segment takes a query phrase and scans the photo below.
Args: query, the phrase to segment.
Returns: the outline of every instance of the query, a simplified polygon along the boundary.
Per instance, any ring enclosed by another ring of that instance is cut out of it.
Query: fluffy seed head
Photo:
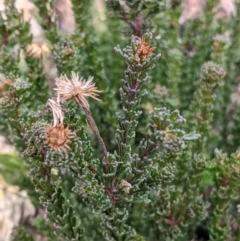
[[[56,79],[56,85],[57,87],[55,89],[57,93],[60,97],[61,101],[66,101],[75,98],[81,106],[86,108],[89,109],[89,105],[86,99],[86,97],[90,97],[96,100],[100,101],[101,100],[97,98],[98,95],[101,91],[96,88],[94,83],[92,82],[93,78],[91,76],[87,81],[82,78],[79,79],[79,75],[73,72],[71,74],[71,78],[69,78],[65,75],[63,75]]]

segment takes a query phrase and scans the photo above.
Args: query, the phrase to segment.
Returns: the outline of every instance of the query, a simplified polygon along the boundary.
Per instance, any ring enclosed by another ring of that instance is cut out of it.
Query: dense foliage
[[[54,12],[54,1],[35,0],[41,25],[44,29],[44,40],[34,42],[29,23],[23,21],[22,13],[16,10],[12,0],[6,3],[5,13],[0,15],[0,117],[0,131],[19,152],[19,156],[0,157],[0,170],[7,181],[26,190],[36,207],[45,210],[47,218],[37,215],[32,222],[35,232],[50,240],[115,240],[119,241],[136,240],[162,240],[171,241],[202,240],[231,241],[240,239],[239,217],[237,206],[240,200],[239,184],[240,162],[239,146],[240,114],[238,103],[238,88],[240,60],[240,34],[239,30],[240,8],[237,4],[236,16],[215,20],[211,10],[214,1],[209,1],[202,17],[188,22],[180,27],[178,21],[181,11],[180,1],[154,1],[146,0],[124,1],[117,0],[95,1],[72,1],[76,24],[75,34],[63,33],[58,29]],[[13,234],[13,240],[34,240],[34,235],[20,226]],[[101,2],[101,17],[95,2]],[[52,68],[58,73],[54,78]]]

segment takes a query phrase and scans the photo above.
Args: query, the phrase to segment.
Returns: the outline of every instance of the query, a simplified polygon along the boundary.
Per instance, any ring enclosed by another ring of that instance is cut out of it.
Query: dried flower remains
[[[130,189],[132,188],[132,185],[128,182],[126,180],[122,179],[121,182],[122,187],[124,192],[128,194],[130,193]]]
[[[51,51],[49,46],[45,43],[40,42],[36,42],[31,44],[26,47],[26,51],[28,55],[36,58],[42,58],[44,56],[48,55]]]
[[[53,116],[54,122],[53,126],[55,127],[57,124],[62,123],[63,123],[64,115],[64,114],[60,105],[59,97],[58,96],[57,100],[53,99],[49,99],[47,103],[47,105],[51,107]]]
[[[143,37],[142,38],[134,36],[137,38],[138,42],[139,42],[137,46],[137,50],[135,55],[135,59],[138,63],[143,61],[144,60],[148,57],[152,55],[154,50],[155,50],[155,47],[151,47],[149,41],[147,40]]]
[[[47,105],[51,107],[53,115],[53,124],[51,124],[46,128],[45,133],[46,142],[49,146],[57,151],[70,151],[70,147],[68,146],[68,142],[69,144],[71,138],[75,137],[75,133],[68,128],[69,127],[64,127],[63,123],[64,115],[61,107],[59,102],[59,98],[55,99],[50,99],[48,100]]]
[[[92,81],[93,78],[91,76],[87,81],[82,78],[79,79],[79,75],[73,72],[71,74],[71,78],[69,78],[65,75],[63,75],[56,79],[56,85],[57,87],[55,89],[57,93],[60,97],[61,101],[66,101],[75,98],[82,107],[89,109],[89,105],[86,99],[86,97],[90,97],[96,100],[100,101],[101,100],[97,98],[98,95],[101,91],[96,88],[94,83]]]
[[[66,129],[62,123],[59,124],[55,126],[52,125],[52,124],[47,127],[45,132],[46,142],[49,146],[57,151],[70,151],[70,146],[69,148],[68,144],[71,138],[75,137],[75,133],[71,131],[67,126]]]

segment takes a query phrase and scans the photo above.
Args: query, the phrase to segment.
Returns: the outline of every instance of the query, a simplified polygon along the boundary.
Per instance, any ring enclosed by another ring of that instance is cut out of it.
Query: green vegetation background
[[[149,73],[151,80],[144,85],[149,94],[144,96],[138,109],[143,111],[136,130],[136,137],[132,149],[136,150],[141,139],[147,131],[149,118],[148,112],[154,108],[165,108],[170,111],[179,110],[180,114],[187,119],[184,130],[201,134],[201,139],[189,147],[190,151],[159,158],[162,180],[156,193],[152,191],[146,192],[143,202],[127,203],[120,207],[115,217],[107,223],[107,212],[97,208],[92,212],[93,206],[87,205],[82,196],[72,192],[73,178],[69,173],[61,172],[61,193],[56,191],[57,201],[63,195],[68,202],[52,203],[51,212],[49,216],[50,226],[40,215],[35,218],[33,224],[35,231],[52,240],[162,240],[171,241],[202,240],[198,233],[199,229],[207,233],[209,240],[223,241],[240,239],[239,218],[237,207],[240,197],[239,187],[240,159],[238,152],[240,141],[240,116],[239,105],[231,100],[231,96],[238,88],[240,72],[240,33],[239,29],[240,13],[240,6],[237,5],[236,16],[223,19],[215,19],[211,10],[218,1],[209,1],[202,16],[188,22],[182,29],[178,22],[182,9],[179,1],[134,1],[124,1],[130,11],[125,15],[132,21],[136,21],[138,12],[148,17],[141,29],[142,33],[151,31],[153,35],[152,45],[156,47],[156,53],[161,53],[161,58]],[[52,17],[54,1],[33,1],[38,6],[41,26],[45,29],[44,35],[53,50],[49,60],[55,63],[59,74],[64,73],[68,75],[73,71],[86,78],[93,76],[97,87],[102,90],[100,103],[90,100],[91,110],[109,152],[113,153],[118,147],[115,135],[118,124],[116,114],[121,108],[119,88],[123,86],[124,73],[127,63],[113,50],[117,44],[123,48],[130,44],[131,34],[139,34],[131,28],[122,15],[120,1],[105,1],[104,12],[100,13],[96,7],[95,1],[72,1],[76,20],[76,32],[70,36],[59,33]],[[7,21],[1,16],[0,28],[2,44],[0,48],[0,71],[2,75],[18,78],[23,86],[26,79],[31,84],[30,91],[23,91],[18,95],[25,104],[20,106],[17,112],[14,108],[0,114],[0,133],[6,136],[9,142],[14,144],[19,152],[23,152],[28,146],[19,137],[19,123],[18,118],[22,117],[22,123],[41,115],[45,110],[45,104],[52,94],[47,84],[47,77],[39,60],[26,56],[24,61],[18,53],[15,57],[11,51],[16,44],[24,51],[32,39],[28,23],[23,23],[22,15],[13,7],[13,0],[10,0],[6,9]],[[0,171],[7,181],[29,191],[29,195],[38,209],[44,204],[39,201],[39,194],[44,200],[44,192],[35,193],[33,185],[29,177],[29,171],[32,167],[31,161],[27,161],[14,155],[10,156],[5,155],[0,157]],[[207,88],[201,78],[201,67],[210,60],[223,67],[226,74],[223,80]],[[73,212],[81,220],[81,224],[67,220],[62,214],[63,226],[60,239],[51,232],[54,221],[60,205],[63,213]],[[86,155],[97,158],[99,154],[99,145],[87,129],[87,135],[93,150],[86,150]],[[75,116],[82,116],[82,112],[73,104],[67,117],[70,121]],[[23,229],[18,229],[15,240],[31,240]],[[77,234],[74,239],[65,229],[70,222]],[[85,118],[78,117],[73,125],[86,126]],[[36,116],[27,116],[26,112],[38,111]],[[119,229],[122,233],[116,235],[114,228]],[[21,116],[16,118],[17,113],[25,113]],[[72,209],[68,209],[68,203],[71,204]],[[36,188],[36,180],[32,180]],[[121,208],[125,210],[120,215]],[[9,125],[11,130],[9,136]]]

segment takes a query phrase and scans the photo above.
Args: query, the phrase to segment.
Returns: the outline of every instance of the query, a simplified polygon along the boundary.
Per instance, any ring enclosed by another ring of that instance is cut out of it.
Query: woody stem
[[[53,96],[55,95],[54,88],[55,87],[54,84],[54,79],[49,75],[49,71],[46,64],[44,62],[43,56],[40,57],[40,62],[42,66],[44,74],[45,74],[47,81],[48,84]]]
[[[81,104],[81,102],[77,97],[76,99],[79,105],[84,111],[85,113],[90,126],[98,141],[102,149],[103,153],[105,157],[106,163],[106,168],[107,172],[109,170],[108,153],[104,142],[100,134],[96,124],[89,109]]]

